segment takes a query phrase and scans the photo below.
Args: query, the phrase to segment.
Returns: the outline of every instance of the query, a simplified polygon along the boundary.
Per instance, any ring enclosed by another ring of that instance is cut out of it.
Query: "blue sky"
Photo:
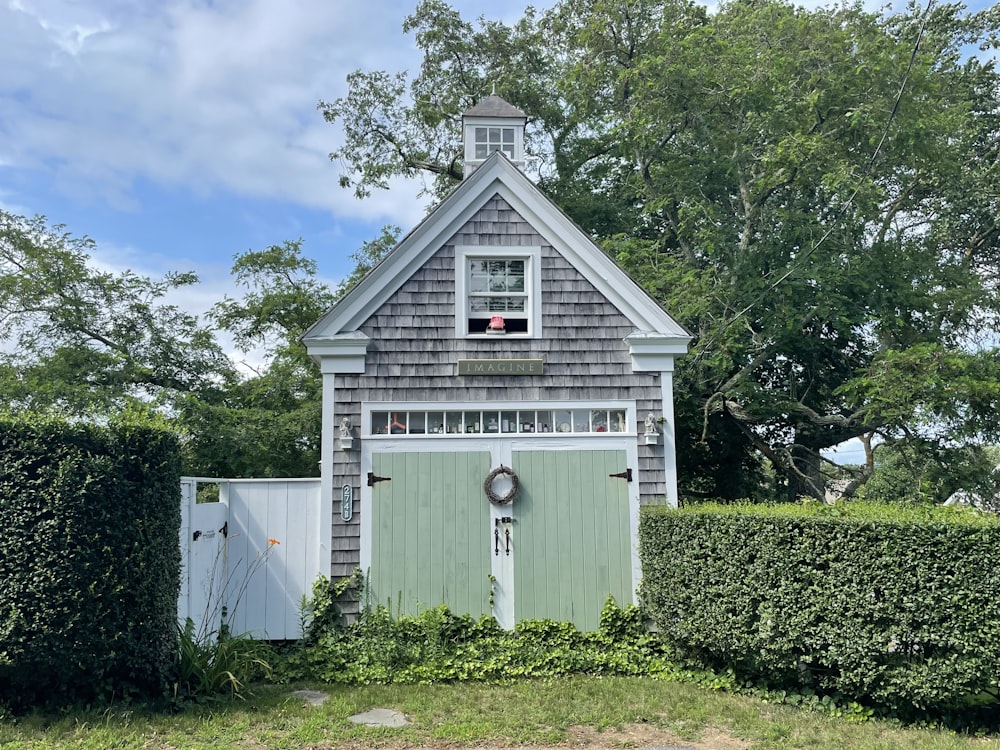
[[[233,291],[228,272],[234,254],[302,237],[306,254],[318,261],[321,276],[333,283],[351,270],[350,254],[388,222],[409,230],[425,213],[417,184],[400,182],[362,202],[338,185],[339,167],[326,156],[341,143],[339,129],[324,122],[315,104],[345,94],[345,74],[356,69],[414,70],[420,61],[412,38],[401,33],[402,20],[415,8],[414,0],[29,0],[0,0],[0,208],[24,215],[39,214],[97,242],[93,261],[103,268],[159,276],[169,271],[197,271],[204,283],[185,290],[177,302],[197,312]],[[470,19],[485,14],[510,21],[521,15],[524,3],[487,4],[461,0],[450,3]]]
[[[109,268],[127,268],[154,276],[170,271],[196,270],[205,282],[204,299],[218,299],[234,254],[302,237],[306,254],[317,260],[322,276],[334,282],[351,270],[350,254],[388,222],[408,230],[423,216],[426,202],[417,199],[418,185],[400,182],[362,202],[337,185],[339,166],[327,158],[342,139],[338,128],[324,122],[315,104],[345,94],[345,74],[355,69],[415,70],[420,60],[412,38],[401,33],[402,20],[415,8],[416,0],[29,0],[0,0],[0,207],[24,215],[39,214],[97,242],[95,261]],[[485,14],[512,20],[521,15],[524,3],[487,4],[468,0],[451,2],[469,19]]]
[[[337,185],[339,166],[327,158],[340,142],[339,129],[324,122],[315,104],[345,94],[345,75],[356,68],[413,69],[420,60],[412,40],[401,32],[402,19],[413,10],[416,1],[290,0],[0,0],[0,207],[24,215],[41,214],[76,235],[88,235],[96,241],[95,262],[110,268],[128,268],[154,276],[170,271],[197,270],[205,282],[204,295],[217,298],[235,253],[302,237],[306,254],[318,261],[322,275],[333,282],[351,270],[350,254],[388,222],[408,229],[424,215],[424,202],[415,198],[419,185],[401,183],[362,202]],[[456,3],[467,17],[479,11]],[[514,18],[521,6],[504,8]]]

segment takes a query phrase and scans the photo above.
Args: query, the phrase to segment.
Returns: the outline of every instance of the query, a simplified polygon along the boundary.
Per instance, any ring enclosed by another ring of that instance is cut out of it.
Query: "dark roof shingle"
[[[519,118],[526,119],[527,117],[525,113],[510,104],[495,94],[491,94],[478,102],[475,106],[463,113],[463,117],[498,117]]]

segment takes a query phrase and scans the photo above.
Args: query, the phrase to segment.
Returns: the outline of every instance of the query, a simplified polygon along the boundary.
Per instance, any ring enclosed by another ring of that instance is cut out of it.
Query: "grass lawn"
[[[154,714],[118,708],[100,713],[36,716],[0,722],[0,749],[13,750],[24,748],[139,748],[148,749],[230,747],[256,750],[281,748],[382,747],[386,748],[537,745],[612,749],[676,745],[708,750],[747,750],[751,748],[852,748],[857,750],[975,748],[1000,748],[1000,738],[973,738],[932,730],[902,729],[877,722],[857,723],[679,683],[643,678],[606,678],[582,677],[524,681],[500,686],[478,684],[378,685],[361,687],[295,686],[261,686],[247,699],[193,705],[179,715]],[[406,714],[412,724],[402,730],[353,726],[347,716],[375,707],[394,708]],[[324,705],[314,708],[290,693],[297,688],[318,689],[331,695]]]

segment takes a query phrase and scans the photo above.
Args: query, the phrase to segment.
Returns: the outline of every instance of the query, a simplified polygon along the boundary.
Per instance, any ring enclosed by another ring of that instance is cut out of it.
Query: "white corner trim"
[[[665,478],[665,492],[668,505],[675,508],[679,506],[678,483],[678,469],[676,453],[676,439],[673,382],[673,373],[669,371],[662,371],[660,375],[663,423],[662,428]]]
[[[335,411],[336,375],[332,373],[322,375],[323,386],[322,391],[322,424],[320,470],[321,476],[320,495],[321,499],[320,516],[317,530],[319,558],[317,562],[318,574],[329,580],[331,573],[333,518],[333,459],[336,417]]]
[[[359,374],[364,372],[366,354],[370,339],[363,333],[355,331],[347,333],[324,337],[311,337],[306,341],[307,351],[311,358],[318,363],[323,374]]]
[[[648,371],[663,372],[672,372],[674,368],[674,358],[687,352],[690,337],[684,336],[668,336],[658,333],[639,331],[625,337],[624,342],[628,345],[634,372],[644,372]]]

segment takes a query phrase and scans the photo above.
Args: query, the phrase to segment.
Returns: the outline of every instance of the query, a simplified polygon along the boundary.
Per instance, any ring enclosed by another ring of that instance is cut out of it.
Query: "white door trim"
[[[368,473],[373,471],[373,456],[377,453],[436,452],[487,452],[491,455],[491,467],[512,466],[512,454],[518,451],[624,450],[627,464],[621,469],[632,468],[633,480],[627,487],[633,597],[635,602],[641,578],[641,567],[638,548],[639,496],[638,445],[633,433],[586,433],[577,435],[547,434],[541,436],[528,434],[433,436],[410,435],[398,437],[385,436],[375,440],[361,439],[360,568],[367,577],[372,561],[372,489],[367,482]],[[514,628],[515,613],[513,585],[514,578],[513,555],[506,555],[506,525],[497,521],[507,516],[516,515],[516,498],[513,507],[490,504],[490,539],[498,527],[500,532],[500,554],[495,554],[491,544],[491,573],[496,579],[494,590],[494,614],[502,628]],[[372,409],[371,405],[365,405],[366,424]],[[634,405],[629,405],[629,418],[634,419]],[[489,502],[484,494],[481,502]],[[516,527],[510,533],[516,534]]]

